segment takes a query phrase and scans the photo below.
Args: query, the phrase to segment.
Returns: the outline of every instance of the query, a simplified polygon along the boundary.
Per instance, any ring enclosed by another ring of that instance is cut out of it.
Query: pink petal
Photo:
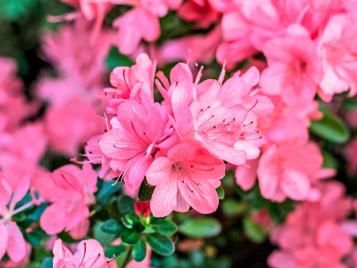
[[[172,170],[171,172],[172,166],[172,165],[171,161],[167,158],[163,157],[158,157],[160,158],[155,159],[153,163],[152,163],[147,171],[146,176],[146,178],[149,184],[154,185],[158,185],[158,184],[167,182],[169,180],[174,176]]]
[[[209,181],[202,181],[197,182],[189,179],[183,180],[179,179],[178,184],[180,192],[187,203],[194,209],[199,212],[203,214],[208,214],[213,212],[217,210],[219,202],[218,195],[215,189]]]
[[[51,235],[53,235],[59,233],[64,230],[67,224],[68,219],[67,218],[65,212],[67,208],[60,204],[55,203],[46,208],[40,219],[40,225],[43,230],[47,233]]]
[[[252,188],[254,185],[256,181],[257,171],[258,160],[251,160],[246,162],[246,164],[241,166],[237,166],[235,173],[236,182],[242,189],[246,191]]]
[[[22,234],[15,222],[9,222],[7,227],[8,229],[8,239],[10,242],[7,247],[7,253],[11,260],[15,261],[13,262],[18,262],[22,260],[26,255],[26,243]]]
[[[155,217],[164,217],[168,215],[178,206],[177,197],[177,193],[178,189],[177,184],[177,178],[170,177],[165,183],[163,182],[156,186],[153,193],[150,203],[150,207],[152,212]],[[179,208],[182,204],[180,200]]]
[[[309,193],[310,189],[310,185],[309,178],[305,175],[297,171],[296,171],[288,169],[284,171],[283,180],[281,186],[282,189],[287,196],[295,200],[301,200],[306,199]]]
[[[1,260],[5,253],[8,245],[8,231],[4,224],[2,223],[0,223],[0,260]]]

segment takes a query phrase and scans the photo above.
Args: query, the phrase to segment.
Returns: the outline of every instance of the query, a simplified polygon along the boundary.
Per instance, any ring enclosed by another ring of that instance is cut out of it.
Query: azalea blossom
[[[183,143],[177,145],[170,149],[166,157],[158,157],[151,165],[146,175],[149,184],[156,186],[150,203],[151,210],[154,216],[159,217],[163,217],[174,211],[186,212],[191,207],[201,213],[205,214],[214,212],[218,206],[218,195],[215,189],[220,186],[220,179],[222,179],[225,173],[225,167],[222,161],[217,159],[199,147],[192,144]]]
[[[61,239],[57,239],[55,243],[53,250],[54,257],[53,260],[53,267],[56,268],[79,267],[88,268],[112,268],[117,266],[110,260],[105,257],[103,248],[99,242],[93,239],[85,240],[80,242],[77,246],[77,250],[72,253],[63,243]]]
[[[96,191],[97,174],[89,164],[84,164],[82,169],[73,165],[66,165],[61,167],[49,174],[45,174],[42,176],[38,176],[34,179],[33,186],[36,191],[38,191],[42,199],[50,203],[40,218],[40,225],[49,235],[57,234],[63,231],[67,231],[75,238],[81,238],[85,235],[89,226],[89,211],[88,206],[95,203],[95,199],[93,195]]]

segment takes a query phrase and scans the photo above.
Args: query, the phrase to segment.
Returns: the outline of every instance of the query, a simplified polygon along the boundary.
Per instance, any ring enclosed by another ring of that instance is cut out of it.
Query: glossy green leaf
[[[240,202],[234,199],[230,198],[223,201],[222,206],[223,213],[230,216],[234,216],[242,214],[247,208],[247,204],[243,202]]]
[[[138,240],[138,242],[133,246],[132,253],[132,257],[135,261],[140,262],[145,258],[146,254],[146,246],[144,241],[142,240]]]
[[[128,244],[135,244],[139,239],[139,234],[134,230],[126,229],[121,233],[121,237],[123,241],[124,242]]]
[[[52,268],[53,266],[53,258],[49,257],[48,257],[44,259],[41,264],[41,268]]]
[[[245,218],[243,222],[243,228],[244,232],[249,239],[256,243],[261,243],[266,239],[266,235],[265,233],[259,225],[248,218]]]
[[[350,134],[349,130],[346,125],[339,117],[334,114],[325,106],[321,106],[320,110],[321,110],[323,114],[323,118],[318,121],[313,121],[310,127],[311,131],[316,135],[328,141],[335,143],[342,143],[346,142],[349,138]]]
[[[217,188],[216,187],[216,191],[220,200],[223,200],[225,196],[225,192],[223,187],[221,186]]]
[[[156,219],[152,222],[151,226],[156,232],[162,234],[162,235],[171,236],[175,233],[177,232],[177,225],[173,222],[169,220],[161,219]]]
[[[102,231],[110,234],[114,234],[119,235],[123,230],[123,226],[115,220],[114,219],[110,219],[106,221],[101,225],[101,227]]]
[[[103,231],[103,228],[104,222],[99,222],[95,225],[94,230],[94,238],[100,242],[103,246],[107,246],[111,244],[111,243],[117,236],[118,235],[108,233]]]
[[[121,214],[125,215],[126,214],[133,213],[134,211],[134,203],[133,199],[127,196],[121,196],[118,200],[118,210]]]
[[[203,238],[213,237],[217,235],[221,232],[221,225],[219,221],[217,219],[213,218],[205,217],[201,217],[203,218],[194,218],[185,220],[179,227],[179,231],[183,234],[190,237]]]
[[[121,244],[122,245],[114,246],[108,246],[105,251],[105,256],[108,258],[116,257],[120,255],[124,252],[125,252],[127,247],[126,246]]]
[[[168,256],[174,253],[175,248],[174,244],[168,237],[158,234],[148,234],[146,238],[146,239],[152,250],[158,254],[165,256]]]

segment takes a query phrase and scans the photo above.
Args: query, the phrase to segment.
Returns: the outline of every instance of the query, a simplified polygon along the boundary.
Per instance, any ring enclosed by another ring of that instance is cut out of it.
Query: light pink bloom
[[[113,3],[133,5],[132,9],[116,19],[113,24],[116,29],[118,29],[118,46],[122,54],[132,54],[136,51],[141,40],[144,40],[148,42],[152,42],[159,38],[160,32],[159,18],[165,16],[170,9],[176,9],[180,4],[182,0],[158,0],[154,1],[146,0],[112,0]]]
[[[182,4],[178,10],[178,15],[185,20],[190,22],[194,22],[198,24],[199,26],[204,28],[209,26],[217,20],[218,20],[219,13],[214,9],[212,7],[209,0],[191,0]]]
[[[89,164],[84,164],[83,169],[73,165],[66,165],[56,170],[51,174],[44,176],[34,178],[33,186],[36,191],[38,191],[41,197],[50,204],[45,210],[40,219],[40,225],[48,234],[53,235],[65,231],[70,232],[71,236],[75,238],[80,238],[84,236],[89,226],[89,211],[88,206],[95,202],[94,195],[96,191],[97,174]]]
[[[273,144],[268,146],[260,158],[257,171],[260,189],[262,194],[265,198],[277,201],[283,201],[288,197],[295,200],[315,199],[319,197],[319,192],[312,185],[318,180],[334,174],[332,170],[321,168],[323,159],[321,154],[317,145],[311,142],[306,143],[305,141],[293,140],[278,144]]]
[[[193,35],[167,41],[155,52],[155,56],[157,59],[159,64],[164,64],[168,62],[175,62],[180,60],[194,63],[198,62],[209,63],[212,59],[218,46],[221,42],[221,33],[220,28],[217,27],[207,34],[203,35]]]
[[[321,88],[320,94],[323,99],[327,101],[331,100],[333,94],[339,93],[350,90],[349,94],[352,95],[356,94],[357,90],[357,78],[356,80],[357,68],[356,45],[355,38],[357,31],[354,26],[357,22],[357,14],[352,14],[350,15],[339,15],[332,18],[331,19],[321,37],[320,44],[321,48],[320,49],[322,59],[323,57],[324,71],[324,77],[320,84]]]
[[[111,119],[111,129],[103,135],[99,142],[100,149],[106,158],[110,159],[110,167],[115,171],[120,173],[119,177],[123,179],[128,194],[136,195],[139,188],[148,168],[157,152],[162,149],[170,147],[170,138],[174,133],[166,112],[160,104],[156,103],[141,104],[132,100],[125,100],[118,107],[116,116]]]
[[[263,52],[268,62],[268,66],[262,73],[261,83],[263,92],[270,95],[279,95],[285,103],[294,102],[296,98],[301,98],[305,100],[312,100],[317,92],[318,86],[322,76],[321,62],[317,55],[317,47],[305,31],[299,27],[294,27],[297,29],[292,29],[291,34],[285,37],[275,38],[269,41],[264,45]]]
[[[220,186],[220,179],[222,179],[225,173],[225,167],[222,161],[217,159],[199,147],[187,143],[183,143],[173,147],[168,153],[166,157],[158,157],[151,165],[146,175],[149,184],[156,186],[153,193],[150,205],[153,215],[157,217],[165,217],[173,211],[187,212],[190,207],[203,214],[212,213],[217,209],[219,201],[217,193],[215,189]]]
[[[27,103],[25,97],[22,93],[22,83],[20,79],[16,76],[16,63],[12,59],[8,58],[0,57],[0,70],[1,74],[0,79],[0,131],[6,130],[8,131],[13,130],[19,125],[22,120],[31,115],[34,111],[34,106]]]
[[[193,116],[194,138],[198,141],[210,152],[217,157],[230,163],[238,165],[244,164],[247,160],[256,159],[259,155],[263,137],[259,130],[259,122],[260,118],[268,115],[272,110],[273,106],[269,99],[259,94],[259,90],[254,88],[257,84],[259,80],[259,73],[256,68],[252,68],[242,75],[237,74],[221,85],[217,81],[211,80],[207,80],[201,83],[197,87],[197,99],[193,101],[190,107]]]
[[[95,112],[92,105],[78,98],[72,98],[74,99],[69,99],[61,105],[56,105],[50,106],[45,116],[45,128],[51,148],[56,151],[66,155],[73,156],[77,153],[80,147],[91,137],[104,131],[104,125],[101,118]],[[69,129],[71,134],[69,136],[68,134]]]
[[[89,33],[90,29],[88,23],[82,20],[77,20],[74,24],[61,26],[57,32],[44,34],[42,48],[45,58],[54,64],[62,79],[66,79],[71,78],[73,84],[81,87],[75,91],[73,88],[68,89],[67,96],[71,93],[75,96],[83,95],[83,87],[89,92],[104,88],[104,77],[106,70],[105,63],[105,59],[113,42],[113,36],[111,32],[106,31],[102,31],[95,42],[90,42],[90,37]],[[53,102],[63,92],[56,92],[56,89],[53,89],[50,95],[47,89],[40,89],[40,96],[49,99]],[[61,91],[67,91],[62,86]]]
[[[91,268],[107,268],[114,267],[109,259],[105,257],[103,248],[99,242],[93,239],[85,240],[80,242],[77,247],[76,251],[72,253],[69,249],[64,246],[62,240],[58,239],[55,243],[53,250],[54,257],[53,260],[53,268],[68,268],[72,267]]]
[[[22,185],[16,188],[12,188],[6,179],[0,173],[0,261],[6,252],[8,256],[13,262],[19,262],[25,258],[26,254],[26,243],[20,229],[14,221],[12,221],[12,216],[24,210],[32,205],[32,203],[27,204],[20,208],[16,208],[16,204],[24,197],[29,187],[29,184]]]
[[[139,54],[136,59],[136,63],[130,67],[116,67],[112,72],[110,76],[110,83],[115,88],[108,88],[104,89],[104,96],[107,102],[106,105],[106,110],[109,115],[115,115],[117,112],[117,108],[122,99],[134,99],[140,102],[154,102],[154,81],[156,69],[156,63],[151,60],[146,54]]]
[[[269,258],[268,262],[271,267],[278,268],[287,267],[292,268],[307,267],[305,268],[320,267],[342,267],[342,258],[352,250],[352,240],[342,228],[340,225],[341,221],[348,215],[351,203],[349,199],[344,196],[344,189],[342,185],[336,182],[324,183],[321,189],[321,199],[316,202],[305,202],[297,206],[294,211],[289,214],[284,224],[277,228],[271,235],[272,241],[280,246],[280,250],[273,253]]]
[[[217,57],[221,63],[227,60],[227,66],[232,67],[238,62],[253,54],[257,51],[261,51],[267,41],[279,36],[284,35],[288,27],[294,24],[301,24],[308,32],[310,37],[315,39],[325,26],[328,19],[342,9],[342,1],[326,0],[328,1],[310,0],[303,0],[299,1],[291,0],[282,1],[262,0],[233,0],[229,1],[221,1],[226,2],[222,7],[224,14],[221,22],[224,41],[218,50]],[[219,2],[216,0],[210,2]]]

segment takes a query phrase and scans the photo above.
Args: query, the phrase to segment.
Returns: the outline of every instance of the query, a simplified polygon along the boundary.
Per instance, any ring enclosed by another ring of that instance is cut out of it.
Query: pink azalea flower
[[[204,28],[209,26],[213,23],[218,19],[219,13],[214,9],[212,7],[209,0],[191,0],[182,4],[178,10],[178,15],[185,20],[190,22],[194,22],[198,24],[199,26]]]
[[[309,37],[307,32],[299,27],[294,27],[297,29],[292,29],[292,34],[286,37],[274,38],[266,43],[263,50],[268,62],[268,68],[263,71],[261,82],[263,92],[270,95],[279,95],[285,103],[293,102],[295,99],[302,98],[305,100],[312,100],[316,93],[318,88],[318,84],[321,79],[322,72],[320,60],[317,55],[317,48],[315,44]]]
[[[259,121],[260,117],[268,115],[271,111],[273,107],[269,99],[260,95],[258,90],[254,89],[259,80],[259,73],[255,68],[251,68],[243,75],[236,75],[226,81],[222,86],[217,82],[213,80],[208,80],[201,83],[197,88],[197,100],[193,101],[190,108],[192,112],[194,132],[194,136],[206,149],[217,157],[233,164],[239,165],[243,164],[248,160],[254,159],[258,157],[260,152],[259,148],[262,143],[262,136],[259,130]]]
[[[305,141],[293,140],[278,144],[273,144],[267,147],[260,159],[257,170],[260,189],[262,194],[265,198],[277,201],[282,201],[287,197],[296,200],[314,199],[319,197],[318,191],[312,185],[318,180],[334,174],[332,170],[321,168],[323,159],[321,154],[317,145],[311,142],[306,143]]]
[[[125,100],[118,106],[117,115],[111,121],[112,128],[102,136],[99,142],[100,148],[105,157],[110,158],[110,165],[113,170],[120,172],[120,176],[123,180],[128,194],[136,195],[147,171],[155,155],[159,150],[170,146],[170,138],[173,133],[173,129],[168,120],[168,116],[163,108],[158,103],[152,104],[153,103],[141,104],[132,100]]]
[[[333,94],[350,90],[349,94],[352,95],[356,94],[357,90],[357,79],[356,81],[357,68],[356,45],[354,36],[356,35],[357,31],[353,26],[357,21],[357,15],[353,14],[354,15],[339,15],[332,18],[331,19],[321,37],[320,43],[321,49],[321,57],[323,58],[324,70],[324,77],[320,84],[321,88],[320,94],[323,99],[327,101],[331,100]]]
[[[22,83],[20,79],[16,76],[16,64],[12,59],[8,58],[0,57],[0,70],[1,74],[0,81],[0,131],[10,131],[15,129],[24,118],[30,115],[34,112],[34,106],[27,103],[25,97],[22,93]]]
[[[21,185],[17,188],[13,188],[4,177],[0,173],[0,261],[6,252],[8,256],[13,262],[20,262],[25,258],[27,250],[26,247],[26,243],[20,229],[14,221],[12,221],[12,217],[16,214],[33,205],[31,203],[26,204],[20,208],[16,208],[16,204],[24,197],[29,187],[29,184],[25,185]]]
[[[180,60],[197,63],[198,62],[209,63],[215,55],[216,50],[218,46],[221,42],[221,29],[217,27],[207,34],[203,35],[198,35],[186,36],[181,38],[170,40],[166,42],[154,53],[160,65],[169,62],[175,62]]]
[[[65,165],[56,170],[51,174],[44,176],[34,178],[33,185],[34,189],[39,192],[41,197],[50,204],[45,210],[40,219],[41,228],[51,235],[57,234],[63,231],[70,232],[71,236],[75,238],[80,238],[84,236],[89,226],[89,211],[88,206],[95,203],[94,194],[96,190],[97,174],[89,164],[84,164],[83,169],[73,165]]]
[[[297,206],[294,211],[289,214],[284,224],[276,229],[271,236],[273,242],[278,244],[281,249],[273,253],[269,258],[268,262],[270,266],[275,268],[290,267],[288,268],[303,267],[342,267],[342,258],[352,250],[352,240],[345,231],[341,227],[341,220],[348,215],[351,203],[349,199],[344,196],[344,190],[342,185],[336,182],[331,183],[325,183],[321,190],[321,199],[316,202],[305,202]]]
[[[53,267],[56,268],[83,267],[81,268],[110,268],[117,267],[110,260],[105,257],[103,248],[99,242],[93,239],[85,240],[80,242],[77,247],[77,250],[73,253],[67,248],[63,244],[62,240],[58,239],[55,243],[53,250],[54,257],[53,260]]]
[[[84,87],[88,92],[98,90],[103,88],[104,82],[103,78],[106,71],[105,62],[105,58],[113,42],[113,36],[111,32],[106,31],[102,31],[95,42],[90,42],[89,29],[88,23],[83,20],[77,20],[74,25],[64,25],[59,28],[59,31],[52,33],[46,33],[43,38],[43,43],[42,48],[44,56],[53,64],[60,73],[60,77],[64,79],[71,78],[73,84],[81,87],[77,90],[73,90],[73,88],[67,89],[67,95],[71,93],[75,96],[80,96]],[[43,92],[40,88],[40,95],[45,94],[44,98],[49,98],[52,102],[63,93],[53,89],[50,95],[45,88]],[[64,87],[60,91],[66,91]],[[93,53],[88,53],[89,50]]]
[[[116,19],[114,22],[114,26],[118,31],[118,46],[122,54],[132,54],[136,51],[141,40],[144,40],[148,42],[152,42],[159,38],[160,32],[159,18],[165,16],[169,9],[176,9],[180,4],[182,0],[155,0],[157,1],[143,0],[136,1],[134,0],[112,0],[113,3],[133,5],[132,9]]]
[[[56,151],[66,155],[73,156],[78,152],[80,146],[81,146],[92,136],[103,132],[104,127],[101,119],[90,104],[77,98],[69,99],[64,104],[50,106],[45,116],[45,128],[51,148]],[[69,128],[71,131],[71,135],[68,135]]]
[[[154,81],[156,69],[156,63],[151,61],[151,59],[145,54],[139,54],[136,59],[136,63],[130,67],[117,67],[111,72],[110,79],[111,85],[115,88],[108,88],[104,89],[104,96],[107,102],[106,109],[108,115],[115,115],[117,112],[117,108],[122,99],[134,99],[140,102],[154,102]]]
[[[156,217],[165,217],[173,211],[185,212],[191,207],[197,211],[204,214],[211,213],[217,209],[219,201],[215,188],[219,187],[220,181],[223,177],[225,173],[225,167],[222,161],[218,160],[208,153],[195,145],[186,143],[182,143],[171,148],[166,157],[158,157],[151,165],[146,175],[149,184],[156,186],[154,190],[150,204],[152,213]]]

